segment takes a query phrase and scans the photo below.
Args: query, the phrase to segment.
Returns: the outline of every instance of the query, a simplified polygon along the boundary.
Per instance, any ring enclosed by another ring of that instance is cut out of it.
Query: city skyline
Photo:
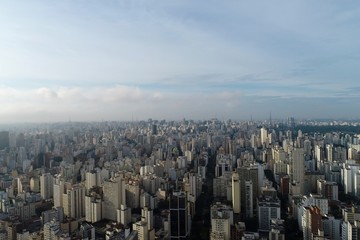
[[[291,116],[298,118],[360,118],[356,110],[360,105],[360,88],[358,64],[360,57],[358,22],[360,15],[360,5],[354,1],[342,2],[283,1],[261,2],[239,1],[173,1],[169,2],[151,1],[62,1],[0,2],[0,67],[0,122],[42,122],[119,120],[146,119],[206,119],[216,117],[220,119],[268,119],[270,111],[275,119]]]

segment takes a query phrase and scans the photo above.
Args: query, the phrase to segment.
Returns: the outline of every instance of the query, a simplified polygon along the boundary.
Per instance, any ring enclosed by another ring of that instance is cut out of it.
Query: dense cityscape
[[[46,239],[137,239],[141,240],[164,239],[271,239],[360,239],[360,124],[356,121],[306,120],[302,121],[291,118],[281,121],[270,119],[265,121],[222,121],[215,119],[200,121],[185,120],[179,121],[152,120],[131,122],[76,122],[3,126],[0,135],[0,239],[21,239],[25,240]]]
[[[356,109],[360,109],[360,2],[355,0],[344,1],[282,0],[273,1],[215,0],[170,0],[75,0],[19,0],[0,2],[0,240],[308,240],[360,240],[360,115]]]

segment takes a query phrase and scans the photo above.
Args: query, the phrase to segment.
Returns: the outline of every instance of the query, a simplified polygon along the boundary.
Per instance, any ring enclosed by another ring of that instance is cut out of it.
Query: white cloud
[[[188,118],[204,118],[205,116],[212,117],[216,115],[216,112],[222,112],[226,108],[234,107],[239,105],[241,101],[241,92],[201,93],[202,92],[193,93],[180,93],[164,91],[148,91],[135,87],[121,85],[117,85],[112,87],[68,88],[63,87],[55,88],[44,88],[26,89],[4,88],[0,89],[0,102],[2,102],[2,107],[0,113],[3,117],[1,121],[7,121],[10,119],[17,121],[65,121],[69,118],[80,121],[108,119],[123,120],[129,120],[134,116],[142,119],[148,117],[174,119],[180,119],[184,116]],[[12,101],[8,101],[10,97]]]
[[[58,94],[54,91],[48,88],[41,88],[37,90],[37,94],[42,98],[42,97],[46,99],[53,99],[58,97]]]

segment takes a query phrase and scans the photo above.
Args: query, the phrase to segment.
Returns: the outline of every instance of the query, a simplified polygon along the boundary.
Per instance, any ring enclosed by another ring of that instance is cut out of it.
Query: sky
[[[157,119],[206,119],[215,117],[221,119],[267,119],[271,113],[273,118],[284,118],[291,116],[298,118],[360,118],[360,2],[354,1],[272,0],[238,0],[234,1],[196,0],[170,0],[166,1],[154,0],[96,0],[43,0],[38,0],[0,1],[0,122],[47,122]]]

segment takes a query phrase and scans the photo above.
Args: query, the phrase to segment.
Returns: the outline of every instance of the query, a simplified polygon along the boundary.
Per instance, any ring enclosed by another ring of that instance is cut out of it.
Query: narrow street
[[[205,240],[210,239],[209,232],[211,226],[210,217],[210,207],[212,203],[213,199],[213,180],[215,171],[216,157],[216,153],[214,154],[209,154],[207,169],[207,177],[203,184],[203,189],[202,193],[197,200],[196,205],[196,213],[192,224],[191,239],[195,239],[199,240],[201,239]]]

